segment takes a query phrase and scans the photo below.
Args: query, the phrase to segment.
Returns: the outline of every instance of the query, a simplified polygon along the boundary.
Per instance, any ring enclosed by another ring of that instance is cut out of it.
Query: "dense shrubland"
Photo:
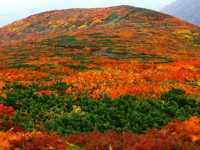
[[[99,100],[90,99],[86,92],[78,96],[79,97],[66,94],[65,91],[68,87],[66,83],[57,82],[56,84],[48,86],[41,86],[37,84],[33,84],[28,86],[19,85],[19,84],[6,85],[4,89],[7,95],[6,98],[1,98],[0,113],[2,117],[0,122],[1,134],[8,141],[7,145],[24,149],[33,149],[36,147],[40,148],[50,146],[59,149],[63,149],[70,146],[69,142],[75,144],[90,150],[96,146],[102,150],[111,148],[116,149],[138,149],[147,147],[161,149],[165,147],[180,149],[187,145],[188,148],[198,147],[196,141],[200,140],[200,134],[195,130],[200,129],[199,124],[198,117],[194,117],[184,123],[178,122],[168,123],[176,120],[184,121],[191,117],[200,115],[200,104],[193,98],[185,95],[185,91],[178,89],[174,89],[162,94],[159,99],[154,99],[141,97],[137,97],[129,95],[123,95],[115,99],[103,94]],[[47,132],[63,135],[68,135],[65,140],[55,135],[48,134]],[[187,125],[198,126],[191,131]],[[189,138],[187,142],[183,140],[186,135]],[[140,135],[132,134],[134,133],[144,133]],[[97,141],[96,136],[102,139]],[[181,129],[181,124],[186,129]],[[126,138],[130,138],[128,144]],[[124,143],[119,139],[125,139]],[[170,124],[163,128],[167,123]],[[187,134],[183,132],[192,132]],[[0,137],[0,142],[4,142],[1,139]],[[79,148],[74,145],[75,149]],[[174,137],[174,133],[178,134]],[[49,140],[53,140],[52,144]],[[149,129],[156,129],[151,131]],[[36,130],[42,132],[35,132]],[[189,123],[185,126],[183,125]],[[197,132],[197,134],[192,133]],[[11,137],[6,137],[6,135]]]

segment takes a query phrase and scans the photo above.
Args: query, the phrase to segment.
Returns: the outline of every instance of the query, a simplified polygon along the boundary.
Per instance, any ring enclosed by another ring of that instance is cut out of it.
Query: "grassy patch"
[[[105,23],[113,23],[119,20],[120,16],[116,13],[115,12],[111,13],[105,20]]]
[[[98,56],[106,56],[116,59],[138,59],[146,62],[161,63],[166,63],[173,62],[173,60],[164,56],[155,55],[151,54],[139,53],[134,53],[129,51],[121,50],[119,51],[111,49],[107,49],[106,51],[100,51],[102,50],[96,51],[95,52],[94,50],[93,55]]]
[[[87,62],[87,58],[84,56],[79,55],[75,55],[71,57],[73,58],[71,59],[79,61],[82,63],[83,63]]]
[[[45,40],[39,43],[41,44],[50,46],[49,45],[56,47],[71,48],[81,48],[85,46],[86,44],[87,46],[87,40],[77,40],[75,37],[71,36],[62,36],[58,37],[50,39]]]
[[[14,68],[20,69],[23,68],[29,68],[33,70],[37,70],[41,67],[33,65],[24,63],[17,63],[11,66]]]
[[[72,69],[80,71],[87,70],[88,69],[87,66],[80,64],[67,64],[64,66],[68,67],[72,68]]]

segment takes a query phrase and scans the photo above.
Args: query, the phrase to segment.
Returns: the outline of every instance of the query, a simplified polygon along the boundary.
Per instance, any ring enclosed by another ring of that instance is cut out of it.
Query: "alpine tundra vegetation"
[[[73,9],[50,11],[34,15],[0,28],[0,150],[118,150],[200,150],[200,46],[200,28],[171,16],[154,11],[130,6],[115,6],[117,7],[82,9]]]

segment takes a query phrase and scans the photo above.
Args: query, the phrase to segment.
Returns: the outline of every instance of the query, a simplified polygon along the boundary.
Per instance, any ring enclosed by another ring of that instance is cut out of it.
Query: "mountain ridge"
[[[149,12],[153,13],[153,15],[161,16],[164,18],[162,19],[167,18],[171,16],[165,15],[155,11],[151,11],[146,9],[134,7],[126,5],[121,5],[123,6],[117,6],[105,8],[90,8],[85,9],[77,8],[60,10],[56,10],[44,12],[33,15],[21,20],[19,20],[13,23],[8,25],[1,28],[0,29],[1,36],[4,37],[4,32],[7,32],[8,35],[10,34],[11,35],[15,34],[20,31],[23,32],[28,32],[28,34],[33,33],[31,32],[40,33],[46,33],[42,30],[45,29],[49,31],[58,31],[54,28],[57,28],[53,25],[53,23],[56,24],[65,27],[63,28],[59,28],[63,31],[66,31],[66,28],[75,29],[76,29],[81,26],[77,24],[83,23],[84,25],[85,21],[87,25],[89,18],[83,21],[82,22],[81,18],[84,18],[81,13],[86,13],[94,11],[97,17],[97,19],[106,19],[100,14],[104,11],[108,13],[111,11],[119,10],[124,11],[139,11],[143,12],[145,13],[141,15],[148,15]],[[69,15],[76,16],[75,21],[77,18],[77,20],[73,25],[73,20],[71,23],[71,27],[69,22],[72,20],[67,20],[67,17],[69,17]],[[48,24],[48,26],[43,25],[45,26],[44,27],[40,24],[43,22],[44,24],[44,22]],[[60,17],[60,19],[56,19],[52,16]],[[98,18],[98,14],[100,17],[102,18]],[[12,36],[8,36],[8,39],[10,37]],[[27,29],[27,28],[31,28],[32,29]],[[52,23],[51,25],[51,21],[52,19]],[[75,14],[71,13],[74,12]],[[121,14],[124,15],[126,14]],[[76,26],[78,27],[73,27]]]

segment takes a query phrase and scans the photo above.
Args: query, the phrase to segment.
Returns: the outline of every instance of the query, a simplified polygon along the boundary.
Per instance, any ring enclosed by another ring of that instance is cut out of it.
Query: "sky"
[[[175,0],[0,0],[0,26],[2,26],[17,20],[31,15],[36,13],[43,12],[49,10],[61,9],[74,8],[86,8],[103,7],[121,5],[131,5],[139,7],[147,8],[157,10],[161,9],[161,8],[170,3],[174,1]]]

